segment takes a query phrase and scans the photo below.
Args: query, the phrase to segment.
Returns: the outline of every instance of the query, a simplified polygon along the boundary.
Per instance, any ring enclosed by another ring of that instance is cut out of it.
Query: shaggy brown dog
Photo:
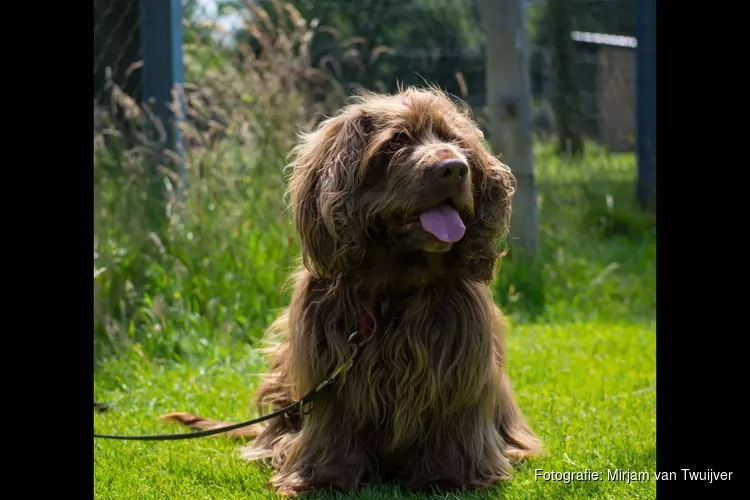
[[[498,245],[507,234],[514,180],[508,169],[485,150],[482,133],[464,108],[459,108],[441,91],[407,88],[394,95],[364,94],[302,139],[293,152],[290,198],[302,247],[303,265],[296,275],[291,305],[269,330],[277,342],[269,374],[257,392],[260,412],[279,409],[294,402],[346,361],[352,350],[347,338],[362,325],[363,316],[374,318],[374,329],[352,368],[312,405],[307,414],[273,419],[265,428],[236,431],[231,435],[258,438],[245,452],[246,458],[268,458],[276,471],[271,483],[284,495],[332,487],[348,492],[373,483],[397,483],[411,489],[485,487],[509,476],[512,461],[538,454],[540,444],[514,401],[505,363],[504,322],[489,287],[499,255]],[[180,412],[164,418],[202,429],[221,424]]]

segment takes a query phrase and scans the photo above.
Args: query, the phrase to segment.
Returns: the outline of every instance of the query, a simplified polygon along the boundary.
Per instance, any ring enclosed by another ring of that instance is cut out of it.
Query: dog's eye
[[[409,137],[403,132],[398,132],[390,140],[388,145],[388,149],[393,152],[398,150],[402,148],[408,144]]]

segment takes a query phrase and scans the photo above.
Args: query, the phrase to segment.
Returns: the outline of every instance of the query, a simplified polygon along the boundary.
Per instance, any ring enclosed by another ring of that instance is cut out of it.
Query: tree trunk
[[[489,114],[488,120],[489,140],[495,154],[500,154],[501,161],[510,167],[517,181],[517,190],[513,200],[513,213],[511,221],[510,244],[515,254],[522,253],[529,257],[535,257],[537,244],[537,191],[534,172],[533,146],[531,128],[531,96],[529,74],[529,60],[526,30],[525,8],[522,0],[481,0],[482,23],[486,37],[486,91]]]
[[[560,152],[566,152],[576,156],[582,155],[583,147],[580,116],[580,100],[574,73],[574,61],[573,42],[571,36],[571,18],[567,0],[548,0],[548,14],[550,19],[552,48],[556,82],[555,103],[558,127],[559,147]]]

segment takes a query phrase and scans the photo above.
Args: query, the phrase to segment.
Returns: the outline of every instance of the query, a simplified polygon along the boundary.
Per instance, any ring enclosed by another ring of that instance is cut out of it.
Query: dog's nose
[[[457,160],[444,160],[434,167],[433,172],[436,178],[440,181],[448,183],[455,183],[463,181],[467,177],[468,171],[468,166],[463,161]]]

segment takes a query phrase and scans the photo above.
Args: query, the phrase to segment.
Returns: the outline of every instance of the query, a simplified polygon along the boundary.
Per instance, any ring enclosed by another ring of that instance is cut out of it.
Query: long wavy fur
[[[502,240],[507,236],[514,180],[508,168],[487,152],[482,134],[466,110],[437,89],[406,88],[393,95],[363,94],[302,138],[292,154],[289,194],[302,249],[303,262],[295,276],[292,303],[270,328],[267,337],[274,342],[269,373],[256,394],[259,411],[264,413],[293,403],[350,356],[349,335],[360,327],[372,288],[380,291],[381,302],[374,312],[375,332],[352,369],[304,415],[276,419],[263,428],[248,429],[243,437],[256,439],[242,451],[248,459],[266,459],[276,470],[271,482],[284,495],[331,488],[349,492],[375,483],[396,483],[414,490],[429,488],[474,488],[488,486],[511,475],[511,462],[539,454],[542,446],[515,403],[506,369],[504,339],[506,326],[490,290]],[[388,231],[399,219],[428,205],[435,188],[425,181],[425,170],[443,155],[455,155],[469,163],[469,181],[462,206],[467,232],[449,251],[437,254],[404,251],[403,241]],[[172,414],[165,419],[204,429],[217,424],[213,421],[183,414]]]

